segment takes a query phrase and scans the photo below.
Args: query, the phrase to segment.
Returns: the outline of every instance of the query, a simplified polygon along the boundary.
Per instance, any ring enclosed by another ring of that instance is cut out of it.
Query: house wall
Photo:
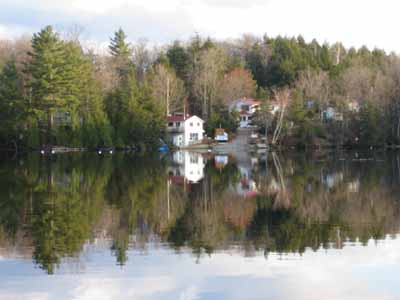
[[[172,143],[177,147],[182,147],[184,144],[184,134],[182,133],[180,134],[174,134],[172,137]]]
[[[186,120],[184,124],[184,146],[188,146],[196,142],[195,140],[191,140],[191,134],[197,134],[197,141],[201,141],[204,137],[204,131],[203,127],[204,121],[199,118],[196,116],[192,116],[192,117]]]
[[[186,179],[190,182],[196,183],[200,181],[204,176],[204,170],[205,164],[203,156],[201,154],[193,152],[185,152],[185,161],[184,165],[185,171],[185,175]]]
[[[202,155],[198,153],[182,151],[178,151],[173,154],[172,158],[175,164],[176,164],[171,170],[175,176],[184,176],[187,181],[192,183],[196,183],[200,181],[204,176],[205,161]]]

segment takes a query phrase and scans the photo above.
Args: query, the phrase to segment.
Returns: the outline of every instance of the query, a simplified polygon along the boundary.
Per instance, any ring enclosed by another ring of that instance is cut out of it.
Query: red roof
[[[185,177],[183,176],[171,176],[169,177],[172,183],[175,184],[183,184],[185,179]]]
[[[247,198],[252,198],[258,195],[258,192],[256,191],[247,191],[244,193],[244,197]]]
[[[241,100],[251,105],[259,105],[260,103],[260,102],[255,100],[251,98],[245,98],[241,99]]]
[[[168,122],[182,122],[186,119],[190,118],[192,116],[188,115],[184,119],[184,115],[170,115],[172,116],[168,116],[167,119]]]

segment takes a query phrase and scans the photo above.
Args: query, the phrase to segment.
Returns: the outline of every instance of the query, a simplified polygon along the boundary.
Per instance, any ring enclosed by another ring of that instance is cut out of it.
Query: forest
[[[261,107],[254,120],[262,132],[270,133],[271,143],[284,146],[313,147],[318,146],[383,147],[400,145],[400,58],[395,54],[378,49],[358,48],[346,48],[341,43],[321,44],[315,40],[307,42],[301,37],[277,37],[244,35],[240,38],[221,41],[195,35],[187,41],[175,41],[163,46],[151,47],[143,40],[131,44],[123,29],[116,30],[105,50],[92,48],[80,38],[80,30],[55,31],[50,25],[30,37],[23,37],[13,40],[0,40],[0,147],[4,149],[38,149],[51,145],[92,148],[103,147],[154,149],[165,135],[165,116],[183,111],[198,115],[206,121],[206,131],[210,135],[215,127],[222,126],[232,133],[236,130],[237,116],[227,110],[231,102],[242,97],[251,97],[261,102]],[[278,103],[281,108],[279,114],[271,114],[270,107],[272,103]]]

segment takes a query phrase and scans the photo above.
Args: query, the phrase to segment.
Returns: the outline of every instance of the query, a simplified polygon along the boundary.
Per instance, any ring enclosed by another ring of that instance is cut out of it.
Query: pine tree
[[[21,79],[17,69],[15,59],[13,58],[7,62],[3,70],[0,74],[0,117],[2,125],[0,128],[0,140],[6,144],[13,144],[16,148],[21,136],[23,122],[25,115],[26,109],[22,92]]]
[[[115,70],[117,73],[119,81],[117,86],[108,96],[106,102],[106,109],[110,122],[114,129],[114,143],[120,147],[132,144],[129,138],[131,136],[129,133],[135,125],[133,123],[137,121],[132,112],[138,111],[138,87],[135,74],[135,69],[131,59],[131,51],[129,43],[126,42],[126,36],[122,29],[119,29],[111,40],[110,46],[109,47]]]
[[[101,90],[101,86],[94,78],[94,72],[93,65],[89,57],[86,57],[82,65],[82,74],[81,72],[84,87],[81,92],[80,99],[79,111],[81,123],[81,137],[82,145],[87,147],[106,146],[112,145],[112,138],[111,140],[112,130],[105,111],[104,99]]]
[[[31,91],[32,100],[35,111],[41,119],[45,118],[47,121],[45,126],[46,136],[46,143],[50,146],[53,142],[52,132],[53,126],[53,118],[56,111],[64,109],[68,100],[67,94],[70,83],[70,78],[71,74],[67,74],[70,69],[66,68],[64,44],[53,30],[51,26],[47,26],[41,31],[33,36],[32,41],[32,51],[28,53],[31,59],[27,65],[25,70],[29,75],[30,79],[28,83],[28,87]]]
[[[116,31],[113,38],[111,38],[111,42],[109,47],[110,53],[113,57],[129,57],[131,54],[129,43],[126,43],[126,39],[127,37],[124,31],[121,28],[117,31]]]
[[[131,58],[132,54],[132,51],[130,47],[130,44],[126,42],[127,36],[121,28],[117,31],[116,31],[113,38],[111,38],[109,49],[111,55],[117,72],[121,81],[126,76],[127,76],[132,66]]]

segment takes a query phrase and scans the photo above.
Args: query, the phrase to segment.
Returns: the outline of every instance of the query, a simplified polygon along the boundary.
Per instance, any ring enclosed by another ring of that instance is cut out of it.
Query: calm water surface
[[[154,300],[197,299],[400,299],[399,271],[400,267],[400,153],[278,154],[243,154],[235,156],[178,152],[162,157],[82,154],[56,155],[49,159],[33,156],[0,159],[0,300],[93,299],[150,299]]]

